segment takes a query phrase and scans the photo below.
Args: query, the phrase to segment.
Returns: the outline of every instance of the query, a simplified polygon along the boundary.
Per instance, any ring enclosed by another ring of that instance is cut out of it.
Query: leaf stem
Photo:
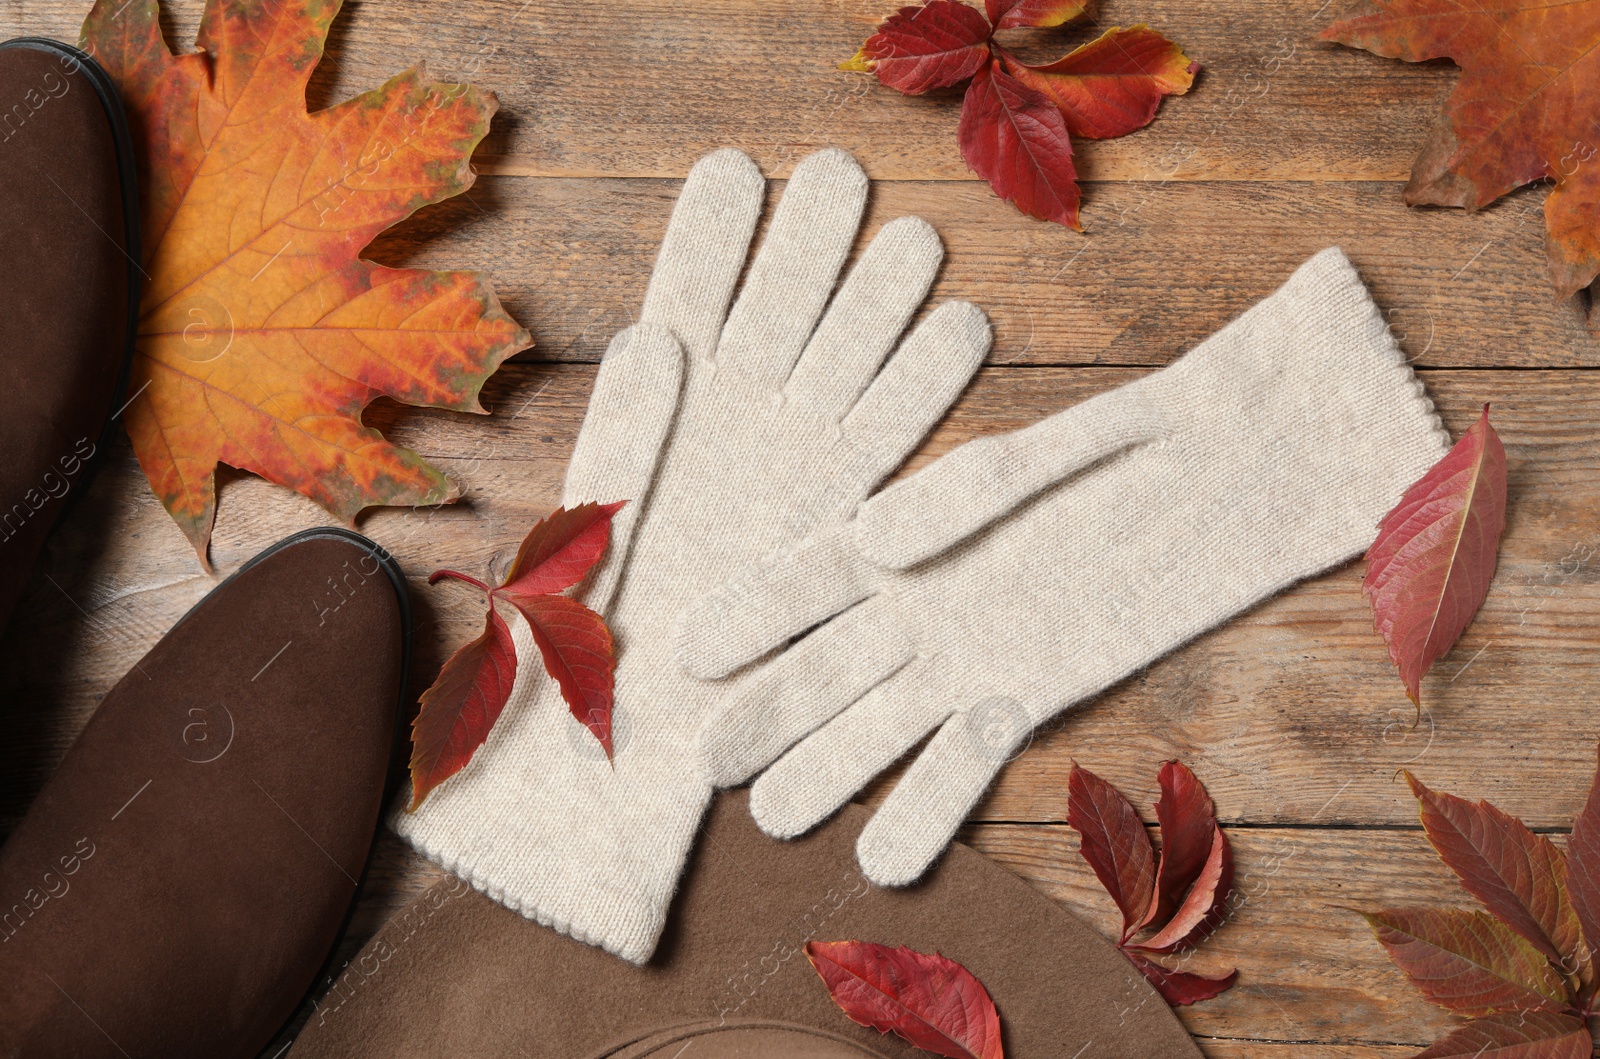
[[[492,595],[493,591],[487,584],[480,580],[456,571],[445,569],[434,571],[428,580],[428,585],[435,585],[438,581],[448,578],[458,580],[476,587],[485,593]]]

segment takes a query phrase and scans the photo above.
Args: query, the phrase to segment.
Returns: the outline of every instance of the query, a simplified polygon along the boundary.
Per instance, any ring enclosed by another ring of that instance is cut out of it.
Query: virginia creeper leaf
[[[1420,804],[1421,818],[1428,837],[1446,865],[1454,871],[1464,887],[1496,917],[1527,940],[1559,966],[1576,954],[1581,940],[1578,918],[1567,896],[1567,870],[1561,854],[1547,837],[1534,834],[1520,821],[1485,802],[1473,804],[1455,796],[1432,791],[1407,771],[1405,777]]]
[[[1053,63],[1040,66],[1027,66],[1008,52],[1000,51],[1007,71],[1021,83],[1047,97],[1060,108],[1071,136],[1092,139],[1117,138],[1151,123],[1164,96],[1186,94],[1200,65],[1190,61],[1179,46],[1143,23],[1124,28],[1114,27]]]
[[[1204,868],[1212,851],[1217,824],[1212,799],[1190,769],[1177,760],[1162,764],[1158,777],[1161,793],[1155,807],[1161,838],[1157,884],[1151,910],[1145,922],[1159,927],[1170,919]]]
[[[611,519],[623,507],[625,501],[602,505],[588,501],[570,509],[560,508],[538,523],[523,541],[502,586],[506,593],[530,596],[558,593],[578,584],[603,554],[608,543]]]
[[[497,101],[471,86],[431,83],[415,68],[351,100],[308,115],[304,95],[340,0],[206,0],[195,51],[174,57],[162,41],[157,0],[97,0],[82,28],[80,44],[108,70],[128,112],[138,161],[145,282],[125,423],[137,456],[156,494],[204,561],[215,512],[215,467],[222,462],[297,490],[348,523],[368,505],[438,505],[458,495],[443,473],[361,423],[362,410],[379,395],[414,405],[477,413],[484,380],[531,339],[501,307],[488,280],[476,273],[385,268],[359,258],[375,236],[423,206],[465,192],[475,180],[468,158],[488,129]]]
[[[1167,923],[1152,937],[1133,947],[1152,952],[1170,952],[1193,945],[1219,926],[1225,906],[1232,889],[1233,867],[1231,847],[1222,828],[1213,822],[1209,852],[1201,872],[1194,882],[1183,902]]]
[[[1570,1001],[1566,984],[1537,948],[1484,912],[1419,908],[1391,910],[1363,915],[1394,962],[1429,1000],[1459,1014],[1481,1015],[1509,1011],[1561,1011]]]
[[[528,623],[548,674],[556,680],[572,715],[597,738],[609,759],[613,754],[611,724],[614,683],[614,653],[612,636],[600,616],[576,600],[560,595],[524,596],[504,589],[500,597],[513,605]]]
[[[929,0],[924,5],[904,7],[886,19],[852,59],[841,65],[842,69],[875,73],[880,82],[905,94],[916,95],[956,84],[974,75],[988,60],[987,42],[992,31],[981,13],[957,0]]]
[[[1583,808],[1575,821],[1566,848],[1569,894],[1582,928],[1586,952],[1592,952],[1600,943],[1600,770],[1598,768]]]
[[[1507,497],[1506,452],[1489,421],[1487,405],[1481,418],[1423,478],[1407,489],[1398,505],[1381,520],[1378,533],[1366,557],[1369,566],[1362,587],[1372,606],[1376,623],[1413,703],[1420,703],[1420,680],[1431,665],[1454,645],[1485,599],[1496,566],[1499,541],[1505,525]]]
[[[896,948],[861,941],[815,942],[806,943],[806,955],[824,982],[833,1000],[853,1022],[887,1033],[895,1033],[918,1048],[951,1059],[1002,1059],[1001,1023],[992,1001],[981,983],[961,965],[938,954],[923,954],[903,946]]]
[[[1412,1059],[1592,1059],[1593,1044],[1588,1030],[1581,1021],[1570,1015],[1535,1012],[1519,1012],[1490,1016],[1476,1020],[1458,1029],[1417,1055]]]
[[[1085,768],[1074,764],[1069,775],[1068,823],[1080,834],[1080,852],[1122,913],[1124,941],[1144,924],[1155,891],[1156,865],[1148,835],[1132,804],[1114,787]]]
[[[483,634],[458,650],[445,664],[435,682],[420,698],[420,708],[412,726],[413,753],[411,759],[412,797],[408,812],[416,809],[434,788],[466,765],[498,719],[511,693],[516,673],[516,655],[508,625],[490,605]]]
[[[1521,185],[1547,178],[1557,183],[1546,203],[1547,247],[1553,283],[1563,298],[1588,285],[1600,271],[1600,133],[1600,0],[1472,0],[1365,0],[1351,16],[1324,29],[1322,38],[1413,63],[1448,57],[1463,71],[1427,144],[1417,158],[1405,194],[1406,202],[1479,209]]]
[[[1059,26],[1083,14],[1087,6],[1087,0],[985,0],[989,21],[998,29],[1029,27],[1045,28]]]
[[[1004,72],[998,60],[991,60],[975,74],[965,96],[957,134],[964,159],[973,172],[986,179],[997,194],[1031,216],[1056,222],[1081,231],[1078,213],[1081,198],[1068,131],[1061,111],[1050,99]]]
[[[1124,954],[1157,990],[1170,1006],[1183,1006],[1214,998],[1234,985],[1239,975],[1236,970],[1218,978],[1210,978],[1193,973],[1170,969],[1138,953],[1124,949]]]

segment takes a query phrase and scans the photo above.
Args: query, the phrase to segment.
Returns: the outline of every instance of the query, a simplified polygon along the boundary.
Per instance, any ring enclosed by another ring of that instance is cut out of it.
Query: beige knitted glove
[[[923,873],[1034,727],[1285,587],[1358,554],[1372,541],[1378,520],[1448,447],[1448,439],[1353,268],[1334,248],[1309,261],[1277,292],[1171,366],[1015,433],[975,440],[866,502],[853,520],[820,534],[694,604],[685,617],[680,657],[691,673],[722,677],[819,622],[833,619],[745,679],[746,689],[724,700],[703,729],[702,757],[710,779],[725,786],[766,770],[752,788],[752,811],[769,835],[792,837],[819,823],[931,731],[936,733],[860,836],[857,855],[867,876],[881,885],[905,885]]]
[[[650,957],[712,788],[697,768],[698,726],[730,688],[709,690],[680,671],[670,642],[678,613],[732,570],[850,514],[915,445],[961,391],[990,346],[988,320],[973,306],[952,302],[937,309],[895,349],[943,259],[938,237],[925,222],[908,217],[884,226],[835,295],[836,280],[857,234],[869,184],[850,156],[832,149],[806,158],[792,176],[737,302],[728,310],[763,203],[763,181],[752,161],[734,150],[712,154],[694,167],[673,214],[638,324],[616,338],[603,364],[566,478],[564,502],[631,500],[614,526],[610,551],[583,599],[606,616],[617,642],[613,764],[568,712],[520,618],[514,624],[520,666],[510,701],[488,740],[466,769],[439,787],[415,813],[396,815],[393,826],[421,852],[521,914],[638,963]]]

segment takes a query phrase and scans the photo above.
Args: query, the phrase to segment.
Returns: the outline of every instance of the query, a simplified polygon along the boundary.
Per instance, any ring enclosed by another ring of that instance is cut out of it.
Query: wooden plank
[[[1176,653],[1051,726],[1006,772],[979,815],[988,820],[1052,821],[1064,816],[1065,772],[1073,756],[1118,783],[1143,783],[1152,763],[1171,756],[1190,762],[1210,785],[1227,820],[1257,823],[1395,824],[1414,821],[1414,806],[1391,775],[1401,766],[1415,768],[1432,784],[1494,801],[1540,826],[1563,826],[1572,819],[1593,768],[1596,730],[1589,690],[1600,683],[1600,538],[1600,491],[1592,471],[1600,457],[1600,374],[1564,371],[1430,371],[1425,377],[1451,428],[1459,433],[1490,400],[1511,458],[1512,505],[1499,573],[1485,610],[1423,686],[1428,711],[1418,730],[1359,593],[1358,564],[1303,585]],[[0,820],[14,819],[92,711],[96,699],[211,586],[123,448],[57,537],[22,606],[27,617],[0,642],[0,690],[23,715],[0,749]],[[438,461],[464,484],[469,500],[450,509],[374,511],[361,527],[392,550],[411,574],[418,617],[416,687],[427,687],[447,654],[475,634],[481,615],[469,592],[421,584],[426,573],[445,565],[479,573],[504,565],[525,530],[558,502],[560,481],[592,380],[590,367],[517,364],[496,376],[486,399],[499,414],[481,418],[383,405],[369,416],[373,424]],[[1140,374],[1128,369],[988,369],[909,466],[917,467],[969,437],[1017,427]],[[224,574],[288,532],[329,520],[307,500],[254,478],[237,478],[224,484],[212,556]]]
[[[333,62],[319,70],[308,93],[313,107],[325,106],[377,85],[406,66],[425,63],[436,78],[471,81],[499,94],[504,108],[483,151],[497,171],[527,175],[681,176],[697,156],[715,146],[738,145],[781,174],[816,146],[836,145],[860,152],[875,178],[971,180],[954,142],[960,97],[954,90],[912,100],[837,68],[898,4],[892,0],[650,0],[598,9],[550,0],[477,0],[473,4],[399,3],[348,2],[328,42]],[[1265,4],[1242,0],[1103,0],[1095,22],[1063,30],[1005,35],[1029,62],[1052,59],[1111,25],[1145,21],[1182,44],[1204,69],[1191,95],[1168,102],[1155,125],[1128,138],[1078,145],[1081,169],[1089,179],[1402,180],[1456,74],[1448,64],[1408,65],[1314,41],[1316,33],[1346,6],[1309,0]],[[44,33],[73,41],[85,9],[84,0],[11,0],[0,14],[0,33]],[[201,0],[168,0],[169,42],[190,45]]]

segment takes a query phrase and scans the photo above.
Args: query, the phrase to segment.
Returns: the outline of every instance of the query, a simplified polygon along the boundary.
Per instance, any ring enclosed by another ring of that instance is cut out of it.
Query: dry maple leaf
[[[1322,38],[1413,63],[1447,57],[1462,68],[1462,76],[1432,134],[1417,159],[1405,194],[1407,203],[1480,209],[1521,185],[1549,178],[1556,183],[1545,203],[1548,255],[1552,280],[1562,299],[1589,285],[1600,272],[1600,70],[1600,0],[1368,0],[1352,15],[1323,30]]]
[[[470,584],[483,592],[487,614],[484,632],[449,658],[432,686],[420,698],[420,708],[412,726],[412,799],[408,811],[415,810],[435,787],[464,768],[492,731],[513,690],[518,665],[510,628],[495,608],[498,600],[513,606],[527,622],[548,674],[556,681],[572,715],[596,738],[608,759],[612,756],[612,717],[615,661],[613,637],[604,620],[577,600],[560,594],[578,584],[602,557],[608,544],[612,518],[624,503],[583,503],[569,510],[561,507],[537,524],[525,538],[502,584],[496,587],[457,571],[439,570],[430,576],[430,585],[447,578]]]
[[[348,523],[368,505],[437,505],[458,495],[442,473],[361,423],[361,411],[379,395],[414,405],[481,413],[480,386],[505,358],[532,342],[500,306],[488,281],[476,273],[389,269],[358,257],[375,236],[423,206],[464,192],[474,180],[468,158],[488,127],[497,102],[470,86],[430,83],[417,68],[342,104],[309,115],[304,93],[341,0],[207,0],[194,52],[174,57],[160,35],[157,0],[98,0],[84,23],[80,43],[114,78],[129,116],[139,162],[145,282],[126,423],[138,459],[157,495],[204,560],[215,513],[215,467],[223,462],[302,492]]]

